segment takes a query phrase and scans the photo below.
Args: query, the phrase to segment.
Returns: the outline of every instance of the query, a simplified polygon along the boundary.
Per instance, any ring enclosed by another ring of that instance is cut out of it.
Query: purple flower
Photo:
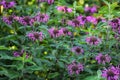
[[[82,25],[81,24],[80,20],[76,19],[72,19],[74,20],[70,20],[66,23],[69,25],[74,27],[78,27]]]
[[[83,71],[83,65],[80,63],[78,63],[74,61],[72,63],[67,66],[68,71],[70,75],[77,74],[77,75],[80,74],[81,71]]]
[[[43,39],[43,33],[41,32],[31,32],[27,34],[28,38],[34,41],[38,40],[42,41]]]
[[[120,63],[116,68],[118,69],[119,74],[120,76]]]
[[[97,11],[97,6],[92,6],[90,11],[92,12],[90,13],[96,13]]]
[[[93,7],[86,6],[84,9],[84,11],[88,13],[92,13],[92,14],[97,12],[97,6],[91,6]]]
[[[107,69],[104,69],[102,72],[102,77],[106,78],[106,80],[118,80],[119,78],[119,71],[116,67],[112,66]]]
[[[57,6],[57,10],[60,11],[64,12],[65,13],[71,13],[72,12],[72,8],[69,8],[65,6]]]
[[[55,28],[52,28],[48,30],[49,33],[52,39],[53,38],[58,37],[62,35],[62,32],[59,30]]]
[[[12,16],[3,16],[2,20],[7,24],[10,25],[13,23],[14,17]]]
[[[85,17],[81,15],[77,17],[77,21],[78,19],[80,23],[83,27],[84,26],[87,20],[86,21],[86,17]]]
[[[112,28],[113,31],[118,33],[119,35],[120,33],[120,19],[118,18],[116,19],[114,19],[109,22],[109,24]]]
[[[54,2],[54,0],[47,0],[48,5],[49,4],[53,4]]]
[[[101,63],[104,64],[107,62],[108,64],[111,60],[111,58],[108,54],[104,55],[101,53],[100,53],[96,56],[95,60],[96,59],[100,65]]]
[[[10,8],[14,7],[16,3],[14,1],[8,2],[4,0],[2,0],[0,3],[0,5],[4,5],[2,6],[7,9]]]
[[[98,38],[94,36],[90,36],[92,37],[87,37],[86,40],[87,43],[91,45],[99,45],[97,44],[101,43],[101,39]]]
[[[22,57],[24,53],[26,54],[26,58],[29,58],[29,54],[23,50],[19,51],[16,51],[12,54],[16,57],[20,57],[21,56]]]
[[[21,24],[25,26],[30,25],[28,26],[32,26],[35,21],[34,19],[28,16],[23,16],[25,17],[20,17],[17,19],[16,20]]]
[[[60,31],[60,34],[61,32],[63,36],[70,35],[71,35],[71,32],[66,28],[62,28],[58,31]]]
[[[20,55],[20,53],[16,51],[13,53],[15,57],[19,57]]]
[[[77,55],[80,54],[81,54],[85,51],[81,48],[82,47],[76,46],[72,48],[71,51],[77,54]]]
[[[46,14],[38,13],[40,14],[38,14],[34,17],[35,21],[40,22],[46,23],[49,19],[49,16]]]
[[[92,23],[93,24],[97,24],[97,22],[98,22],[96,18],[92,16],[87,16],[86,18],[88,22]]]

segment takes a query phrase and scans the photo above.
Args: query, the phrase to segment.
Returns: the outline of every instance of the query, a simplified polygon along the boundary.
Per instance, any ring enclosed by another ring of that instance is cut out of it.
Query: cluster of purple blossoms
[[[33,25],[35,21],[34,18],[32,18],[28,16],[23,16],[25,17],[16,17],[16,20],[21,24],[25,26],[28,26],[26,25],[31,26]]]
[[[118,69],[120,75],[120,63],[116,68]]]
[[[83,26],[87,23],[91,23],[95,25],[99,22],[101,21],[102,22],[106,22],[106,20],[102,18],[98,18],[98,19],[93,16],[85,16],[79,15],[81,16],[78,16],[72,20],[68,20],[67,23],[69,25],[75,27]]]
[[[120,18],[118,18],[111,20],[109,23],[109,24],[112,28],[113,31],[117,33],[116,35],[115,33],[115,38],[119,40],[120,28]]]
[[[27,34],[27,37],[33,41],[40,40],[38,41],[42,41],[44,37],[42,32],[31,32]]]
[[[120,75],[119,71],[117,67],[112,66],[107,69],[104,69],[102,72],[102,77],[106,78],[106,80],[119,80],[119,75]]]
[[[57,10],[60,11],[64,12],[65,13],[71,13],[72,12],[72,8],[68,8],[67,6],[57,6]]]
[[[38,13],[34,18],[35,21],[44,23],[48,21],[49,20],[49,16],[46,14]]]
[[[71,35],[71,32],[67,30],[69,29],[65,28],[61,28],[60,30],[55,28],[50,28],[48,31],[52,39],[53,38],[54,38],[62,36]]]
[[[118,19],[114,19],[109,22],[109,25],[112,27],[113,31],[118,32],[116,33],[120,34],[120,18],[116,18]]]
[[[2,6],[7,9],[10,8],[14,7],[16,3],[14,1],[8,2],[6,0],[2,0],[0,3],[0,5],[4,5]]]
[[[82,64],[80,63],[78,63],[74,61],[72,63],[67,66],[68,71],[70,75],[77,74],[77,75],[80,74],[81,71],[83,71],[83,67],[84,68]]]
[[[97,5],[96,7],[95,5],[91,7],[87,6],[84,8],[84,11],[87,13],[92,13],[92,14],[97,12]]]
[[[87,22],[89,22],[96,25],[98,22],[97,18],[96,18],[92,16],[87,16],[86,18]]]
[[[101,43],[101,39],[98,38],[94,36],[91,36],[86,38],[86,42],[91,45],[97,45]]]
[[[29,55],[26,51],[22,50],[21,51],[17,52],[19,51],[16,51],[12,54],[16,57],[18,57],[23,56],[24,52],[26,55],[26,59],[27,57],[28,59]]]
[[[10,25],[13,23],[14,17],[15,16],[3,16],[2,20],[7,24]]]
[[[67,35],[70,36],[73,34],[66,28],[62,28],[58,31],[61,31],[59,32],[63,34],[60,35],[67,36]]]
[[[95,59],[97,60],[99,64],[105,64],[107,62],[108,64],[111,60],[111,58],[108,54],[104,55],[101,53],[99,53],[96,57]]]
[[[83,54],[84,52],[84,51],[81,47],[77,46],[74,47],[70,50],[78,55],[79,54]]]
[[[53,4],[54,2],[54,0],[38,0],[38,2],[47,2],[49,4]]]

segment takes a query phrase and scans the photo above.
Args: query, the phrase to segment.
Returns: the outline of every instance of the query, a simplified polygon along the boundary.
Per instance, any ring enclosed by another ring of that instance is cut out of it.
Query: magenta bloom
[[[13,23],[14,17],[12,16],[3,16],[2,20],[7,24],[10,25]]]
[[[81,47],[77,46],[73,47],[71,51],[77,54],[78,56],[78,54],[82,54],[84,51]]]
[[[111,60],[111,58],[108,54],[104,55],[101,53],[99,53],[96,57],[95,59],[97,60],[99,64],[105,64],[107,62],[108,64]]]
[[[86,6],[84,9],[85,12],[90,13],[96,13],[97,11],[97,6],[91,6],[93,7]]]
[[[86,21],[86,17],[85,17],[81,15],[77,17],[77,21],[78,19],[80,23],[80,25],[84,26],[87,20]]]
[[[35,21],[40,22],[46,23],[49,19],[49,16],[46,14],[38,13],[40,14],[38,14],[34,17]]]
[[[57,10],[60,11],[64,12],[65,13],[71,13],[72,12],[72,8],[69,8],[65,6],[57,6]]]
[[[86,18],[88,22],[89,22],[93,24],[97,24],[98,21],[96,20],[98,19],[92,16],[87,16]]]
[[[80,20],[76,19],[72,19],[74,20],[70,20],[66,23],[69,25],[74,27],[78,27],[82,25],[81,24]]]
[[[62,35],[63,34],[60,30],[53,28],[49,29],[48,31],[52,39],[53,38],[58,37]]]
[[[104,69],[102,72],[102,77],[106,78],[106,80],[119,80],[119,72],[117,68],[113,66],[109,67],[108,69]]]
[[[29,54],[23,50],[19,51],[20,52],[16,51],[12,54],[16,57],[20,57],[21,56],[22,57],[24,53],[26,54],[26,58],[30,57],[29,56]]]
[[[32,41],[36,41],[37,40],[42,41],[44,36],[43,37],[43,33],[41,32],[31,32],[27,34],[28,38],[32,40]]]
[[[87,37],[86,40],[87,43],[91,45],[99,45],[97,44],[101,43],[101,39],[98,38],[94,36],[90,36],[92,37]]]
[[[2,6],[7,9],[10,8],[14,7],[16,3],[14,1],[8,2],[6,0],[2,0],[0,3],[0,5],[4,5]]]
[[[53,4],[54,2],[54,0],[47,0],[48,5],[49,4]]]
[[[26,25],[31,26],[32,26],[35,21],[34,20],[34,19],[28,16],[23,16],[25,17],[17,17],[17,19],[16,20],[21,24],[25,26],[28,26]]]
[[[63,36],[70,35],[71,35],[71,32],[66,28],[62,28],[59,30],[60,32]]]
[[[72,63],[67,66],[68,71],[70,75],[77,74],[77,75],[80,74],[81,71],[83,71],[83,65],[80,63],[78,63],[74,61]]]
[[[110,27],[111,26],[113,31],[119,34],[120,34],[120,18],[116,18],[118,19],[114,19],[109,22]]]

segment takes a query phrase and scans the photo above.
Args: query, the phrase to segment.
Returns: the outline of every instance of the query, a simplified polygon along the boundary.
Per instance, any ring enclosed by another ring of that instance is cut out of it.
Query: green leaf
[[[4,46],[0,46],[0,50],[10,50],[10,49]]]
[[[56,77],[60,74],[57,72],[53,73],[50,73],[48,77],[49,78],[51,79]]]

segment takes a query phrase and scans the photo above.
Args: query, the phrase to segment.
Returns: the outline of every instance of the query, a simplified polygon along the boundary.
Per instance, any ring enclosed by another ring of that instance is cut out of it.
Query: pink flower
[[[100,53],[96,56],[95,60],[96,59],[100,65],[100,63],[105,64],[107,61],[109,63],[111,60],[111,58],[108,54],[104,55],[101,53]]]
[[[95,24],[97,24],[98,21],[96,20],[98,19],[92,16],[87,16],[86,18],[88,22]]]
[[[94,36],[90,36],[92,37],[87,37],[86,40],[87,43],[91,45],[99,45],[97,44],[101,43],[101,39],[98,38]]]
[[[106,80],[119,80],[119,71],[116,67],[112,66],[107,69],[104,69],[102,72],[102,77],[106,78]]]
[[[72,12],[72,8],[69,8],[65,6],[57,6],[57,10],[60,11],[64,12],[65,13],[71,13]]]
[[[49,16],[47,14],[39,13],[34,17],[35,21],[46,23],[49,19]]]
[[[77,46],[76,46],[72,48],[72,52],[76,53],[77,55],[80,54],[84,53],[84,51],[81,47]]]
[[[52,28],[48,30],[49,33],[52,39],[53,38],[58,37],[62,35],[62,32],[59,30],[55,28]]]
[[[34,41],[38,40],[42,41],[43,39],[43,33],[41,32],[31,32],[27,34],[28,38]]]
[[[58,31],[60,31],[60,34],[61,32],[63,36],[70,35],[71,35],[71,32],[66,28],[62,28]]]
[[[2,0],[0,3],[0,5],[4,5],[2,6],[7,9],[10,8],[14,7],[16,3],[14,1],[8,2],[4,0]]]
[[[80,74],[81,71],[83,71],[83,65],[80,63],[78,63],[74,61],[72,63],[67,66],[68,71],[70,75],[77,74],[77,75]]]

